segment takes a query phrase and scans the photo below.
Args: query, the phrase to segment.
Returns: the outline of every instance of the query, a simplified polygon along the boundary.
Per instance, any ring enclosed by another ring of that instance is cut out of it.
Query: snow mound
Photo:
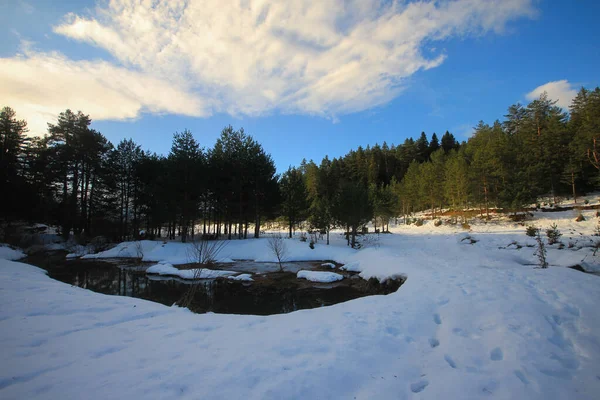
[[[314,271],[300,270],[297,274],[297,278],[302,279],[300,278],[306,279],[313,282],[319,282],[326,283],[338,281],[344,278],[342,275],[336,273],[328,272]]]
[[[241,281],[253,281],[251,274],[239,274],[241,275],[233,276],[228,276],[228,279],[232,280]]]
[[[323,267],[329,267],[333,269],[336,268],[336,265],[332,263],[324,263],[320,265]]]
[[[148,268],[146,271],[147,274],[154,274],[179,277],[183,279],[213,279],[237,274],[237,272],[220,270],[213,270],[205,268],[197,269],[180,270],[176,268],[171,264],[163,263],[165,264],[157,264]]]
[[[341,269],[349,272],[361,272],[362,270],[361,265],[360,267],[360,262],[356,261],[345,264],[341,268]]]
[[[14,249],[5,244],[0,244],[0,259],[9,260],[14,261],[12,260],[17,260],[25,257],[27,255],[24,253],[19,249]]]

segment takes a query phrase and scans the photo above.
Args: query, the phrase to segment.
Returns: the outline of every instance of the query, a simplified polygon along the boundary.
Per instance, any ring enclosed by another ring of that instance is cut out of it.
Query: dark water
[[[266,315],[276,314],[331,305],[369,295],[390,293],[396,290],[402,282],[393,282],[384,286],[372,281],[365,281],[357,276],[347,276],[344,280],[331,284],[318,284],[296,279],[295,273],[270,273],[255,277],[255,282],[232,281],[227,279],[205,280],[193,282],[145,274],[146,266],[137,266],[121,260],[116,261],[63,261],[57,260],[40,262],[28,261],[48,270],[49,276],[60,281],[100,293],[141,298],[171,306],[176,303],[187,305],[190,310],[199,313],[211,312],[220,313]]]

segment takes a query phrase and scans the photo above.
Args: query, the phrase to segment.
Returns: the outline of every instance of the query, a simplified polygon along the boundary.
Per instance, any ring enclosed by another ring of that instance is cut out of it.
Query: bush
[[[442,225],[442,220],[440,219],[438,219],[434,221],[434,226],[438,227]]]
[[[301,242],[306,242],[307,240],[307,235],[303,232],[302,234],[301,232],[300,238],[299,238]]]
[[[539,229],[536,235],[536,237],[537,247],[535,252],[534,255],[536,255],[538,259],[539,267],[540,268],[544,269],[548,267],[548,263],[546,259],[546,254],[547,254],[543,240],[540,234]]]
[[[466,223],[463,223],[461,224],[462,228],[466,230],[470,230],[471,228],[470,224],[469,224],[465,222]]]
[[[589,200],[587,199],[585,199],[584,202],[584,204],[588,205],[589,204]]]
[[[556,223],[553,223],[550,228],[546,230],[546,234],[548,238],[548,244],[552,245],[559,242],[559,238],[563,235],[562,234],[558,229]]]
[[[315,243],[311,240],[309,243],[309,245],[310,249],[314,249],[315,247]]]
[[[423,220],[421,219],[416,219],[415,224],[415,225],[420,227],[421,226],[423,225]]]
[[[585,218],[580,212],[575,220],[577,222],[585,221]]]
[[[526,235],[530,237],[536,237],[537,233],[538,233],[539,229],[532,225],[526,227]]]

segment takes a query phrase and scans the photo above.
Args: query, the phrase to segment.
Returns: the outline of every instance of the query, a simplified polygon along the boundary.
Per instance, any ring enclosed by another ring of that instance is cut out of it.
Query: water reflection
[[[197,313],[211,312],[222,313],[266,315],[291,312],[297,310],[326,306],[372,294],[378,294],[378,290],[374,290],[368,285],[357,285],[347,280],[343,284],[312,286],[298,280],[292,275],[268,284],[253,282],[244,282],[221,279],[200,281],[196,286],[188,308]],[[52,278],[100,293],[140,298],[168,305],[179,304],[184,295],[189,292],[191,285],[188,281],[146,275],[144,267],[106,262],[78,260],[43,266]]]

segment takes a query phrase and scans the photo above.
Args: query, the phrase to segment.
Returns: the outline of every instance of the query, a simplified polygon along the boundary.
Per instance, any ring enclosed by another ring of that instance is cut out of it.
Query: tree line
[[[272,156],[253,138],[242,130],[225,127],[213,148],[203,148],[188,129],[174,134],[171,150],[166,156],[142,150],[133,140],[123,140],[115,146],[100,133],[90,128],[91,118],[83,113],[67,110],[60,114],[56,122],[48,124],[48,133],[43,137],[27,137],[27,122],[17,119],[14,110],[5,106],[0,113],[0,188],[4,194],[1,206],[5,227],[17,221],[43,222],[58,226],[63,236],[93,237],[102,235],[115,240],[125,240],[144,235],[148,237],[180,238],[184,242],[199,235],[206,238],[241,238],[258,237],[265,222],[277,220],[286,224],[290,236],[303,223],[327,236],[334,227],[346,228],[349,245],[355,246],[356,235],[367,222],[373,221],[376,229],[386,230],[391,218],[429,209],[434,219],[443,209],[462,210],[476,207],[489,218],[490,209],[520,210],[543,194],[576,196],[597,187],[600,165],[600,89],[589,90],[582,87],[567,114],[544,94],[527,105],[516,104],[509,107],[504,119],[490,125],[480,121],[467,142],[459,143],[449,131],[439,139],[434,132],[430,140],[424,132],[415,140],[411,138],[396,146],[385,143],[352,150],[343,157],[330,159],[326,156],[319,164],[307,160],[277,176]]]

